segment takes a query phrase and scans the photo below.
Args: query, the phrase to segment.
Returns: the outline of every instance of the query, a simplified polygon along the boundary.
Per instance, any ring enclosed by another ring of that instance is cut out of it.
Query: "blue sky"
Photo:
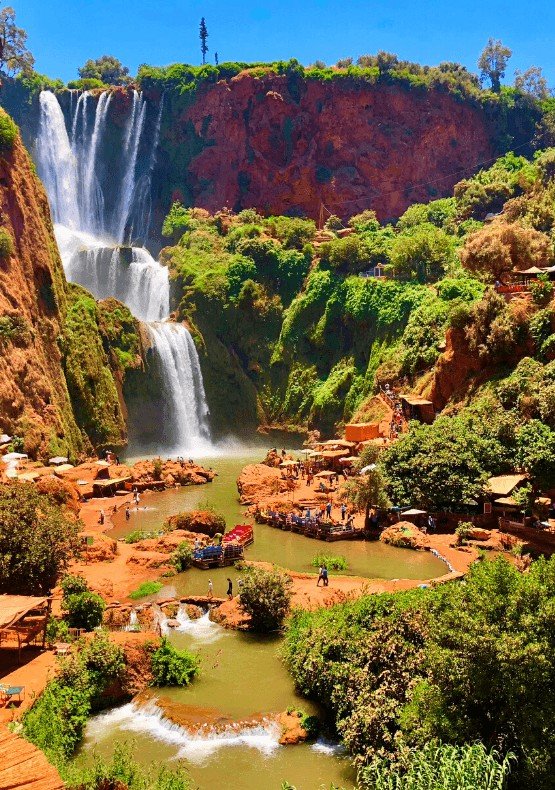
[[[555,3],[548,0],[493,0],[482,2],[475,0],[419,0],[391,0],[385,3],[368,0],[275,0],[271,3],[258,0],[53,0],[10,0],[16,12],[18,24],[27,30],[29,47],[35,56],[37,71],[66,80],[77,78],[77,69],[87,58],[107,54],[118,56],[134,73],[140,63],[164,65],[174,62],[198,63],[200,59],[198,28],[200,17],[205,15],[209,33],[209,60],[218,51],[220,59],[249,61],[297,58],[305,65],[319,59],[331,64],[341,57],[372,53],[382,49],[394,52],[403,58],[433,65],[445,60],[458,61],[474,70],[477,58],[489,36],[499,38],[514,51],[506,77],[511,81],[515,67],[523,70],[532,65],[542,66],[551,86],[555,88],[555,60],[553,56],[555,21]]]

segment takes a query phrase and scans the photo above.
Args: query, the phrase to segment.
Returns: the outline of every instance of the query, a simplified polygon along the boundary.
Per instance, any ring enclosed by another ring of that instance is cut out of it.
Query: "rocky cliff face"
[[[295,79],[273,74],[258,76],[245,72],[232,79],[200,87],[185,109],[180,109],[176,97],[166,94],[156,181],[159,190],[156,199],[166,210],[172,198],[214,211],[225,205],[235,210],[253,206],[267,214],[303,214],[317,219],[322,201],[328,210],[344,218],[370,207],[376,210],[381,219],[399,216],[412,202],[423,202],[450,193],[454,184],[493,154],[492,129],[484,111],[437,90],[409,90],[394,85],[364,85],[347,80],[324,81]]]
[[[83,299],[90,311],[86,313],[66,282],[54,237],[47,197],[18,134],[13,143],[0,150],[0,240],[7,239],[5,251],[0,258],[0,431],[23,438],[25,452],[34,457],[62,454],[74,457],[102,443],[125,443],[125,426],[116,385],[117,370],[111,363],[95,317],[96,305],[90,297]],[[93,335],[82,336],[76,329],[85,319]],[[93,407],[100,411],[102,419],[97,419]],[[7,118],[1,110],[0,121]]]

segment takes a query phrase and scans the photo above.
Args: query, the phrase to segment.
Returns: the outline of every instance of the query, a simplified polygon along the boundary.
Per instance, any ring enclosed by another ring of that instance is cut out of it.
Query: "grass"
[[[161,582],[155,581],[148,581],[142,583],[138,588],[130,593],[129,596],[131,599],[136,600],[147,596],[156,594],[162,589],[163,585]]]
[[[131,532],[124,538],[124,542],[128,544],[134,544],[140,541],[148,539],[154,539],[159,537],[163,533],[159,531],[148,531],[137,529]]]
[[[317,553],[311,561],[312,566],[318,568],[322,565],[325,565],[329,570],[340,571],[348,569],[348,563],[345,557],[340,555],[330,555],[323,553]]]

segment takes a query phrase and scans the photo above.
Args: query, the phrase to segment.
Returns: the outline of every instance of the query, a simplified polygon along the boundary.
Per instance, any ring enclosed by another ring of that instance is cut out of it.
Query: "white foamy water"
[[[201,617],[194,619],[189,617],[185,605],[180,605],[177,613],[174,619],[180,623],[178,627],[172,628],[167,625],[168,618],[158,608],[157,616],[162,635],[166,636],[172,633],[186,634],[190,636],[197,642],[207,644],[212,643],[222,638],[225,634],[225,630],[216,623],[210,620],[208,611],[204,613]]]
[[[103,161],[104,152],[114,144],[109,137],[108,118],[113,94],[106,90],[97,99],[88,92],[81,93],[75,103],[71,93],[68,126],[56,95],[49,90],[40,93],[40,120],[36,151],[38,168],[48,194],[55,223],[55,231],[67,280],[80,284],[99,299],[115,297],[126,305],[136,318],[147,323],[153,353],[162,377],[163,412],[160,416],[159,452],[179,454],[209,452],[211,447],[207,405],[199,359],[192,337],[185,326],[169,322],[170,298],[168,270],[153,258],[145,248],[125,245],[139,227],[146,237],[150,211],[150,182],[155,162],[161,122],[162,101],[157,113],[152,140],[146,133],[147,105],[143,95],[133,90],[131,108],[119,144],[119,184],[114,185]],[[147,143],[146,166],[140,167],[139,153]]]
[[[242,747],[252,748],[269,757],[279,748],[280,729],[276,722],[269,720],[248,725],[242,724],[228,725],[222,728],[206,727],[194,731],[190,731],[168,719],[153,701],[143,706],[131,703],[94,716],[89,722],[86,729],[86,741],[97,742],[113,738],[116,731],[131,732],[144,734],[154,739],[176,747],[175,757],[185,759],[197,764],[205,763],[223,748]]]

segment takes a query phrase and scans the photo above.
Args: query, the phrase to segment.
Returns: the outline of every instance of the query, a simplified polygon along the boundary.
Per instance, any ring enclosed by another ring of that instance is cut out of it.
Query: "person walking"
[[[322,575],[323,583],[325,587],[328,586],[328,580],[329,582],[328,575],[328,570],[326,565],[322,565]]]
[[[329,499],[326,505],[326,516],[327,520],[331,520],[332,503]]]
[[[100,525],[104,525],[105,521],[105,517],[104,510],[100,510],[99,519],[99,523]]]
[[[233,597],[233,586],[232,581],[228,576],[227,580],[228,584],[227,593],[228,598],[230,601]]]
[[[130,509],[128,504],[126,507],[125,513],[125,517],[127,521],[130,519]]]
[[[211,579],[209,579],[208,582],[208,597],[211,598],[213,597],[213,584]]]
[[[320,584],[320,581],[323,581],[324,579],[323,572],[323,568],[322,564],[319,568],[319,573],[317,581],[317,586],[321,585]],[[325,586],[325,581],[324,584]]]
[[[341,508],[341,521],[344,522],[346,514],[347,508],[345,503],[342,503]]]

